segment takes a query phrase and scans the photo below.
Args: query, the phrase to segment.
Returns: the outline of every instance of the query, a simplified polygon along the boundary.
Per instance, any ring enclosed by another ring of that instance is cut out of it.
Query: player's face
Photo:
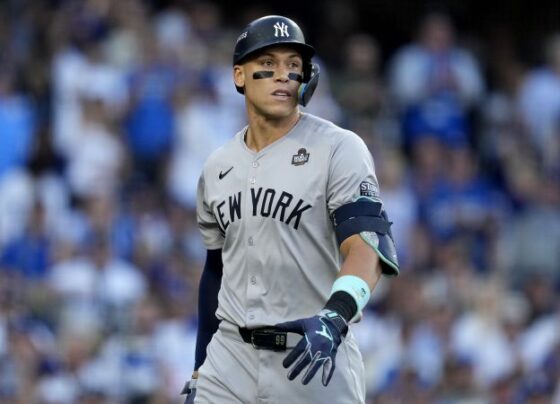
[[[290,73],[302,74],[303,63],[300,53],[288,47],[273,47],[265,50],[242,65],[234,66],[234,80],[238,86],[244,87],[248,107],[258,114],[271,118],[281,118],[290,116],[297,111],[297,93],[300,83],[289,76]],[[263,72],[269,72],[270,77],[264,77]]]

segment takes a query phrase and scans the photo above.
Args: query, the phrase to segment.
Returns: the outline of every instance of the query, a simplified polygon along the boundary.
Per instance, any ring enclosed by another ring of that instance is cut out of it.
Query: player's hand
[[[307,370],[303,376],[302,381],[304,385],[308,384],[320,368],[323,367],[322,380],[323,385],[327,386],[333,374],[335,367],[335,357],[339,346],[348,330],[348,326],[345,320],[335,311],[323,310],[313,317],[278,324],[274,327],[284,331],[298,333],[303,337],[283,361],[283,365],[286,369],[293,364],[288,373],[288,379],[293,381],[307,366]]]
[[[196,395],[197,373],[196,371],[195,373],[191,379],[186,383],[181,393],[182,394],[186,394],[186,396],[184,404],[193,404]]]

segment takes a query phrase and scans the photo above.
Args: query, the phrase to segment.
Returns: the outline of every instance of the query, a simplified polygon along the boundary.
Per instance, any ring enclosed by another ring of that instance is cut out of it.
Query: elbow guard
[[[389,275],[397,275],[399,271],[399,267],[395,244],[391,231],[392,222],[389,221],[386,213],[383,208],[381,203],[365,198],[361,198],[356,201],[346,204],[340,207],[333,212],[333,221],[335,228],[335,232],[339,246],[347,238],[355,234],[359,234],[365,242],[373,248],[379,257],[383,274]]]

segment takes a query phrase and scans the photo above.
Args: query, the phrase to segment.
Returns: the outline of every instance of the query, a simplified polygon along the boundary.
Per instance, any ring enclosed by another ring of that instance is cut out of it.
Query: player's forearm
[[[370,291],[374,289],[381,276],[381,269],[378,255],[361,237],[359,234],[355,234],[344,241],[340,248],[344,260],[337,278],[347,275],[351,275],[359,277],[368,284]]]
[[[379,264],[379,259],[376,252],[357,234],[347,238],[341,245],[341,252],[344,257],[344,261],[336,281],[334,282],[330,297],[324,308],[333,311],[334,311],[344,318],[346,322],[350,322],[358,318],[362,310],[369,299],[371,290],[375,287],[381,275],[381,268]]]

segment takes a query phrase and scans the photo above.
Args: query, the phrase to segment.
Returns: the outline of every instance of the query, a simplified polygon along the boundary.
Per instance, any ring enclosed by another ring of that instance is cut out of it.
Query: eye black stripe
[[[274,73],[273,71],[260,71],[253,73],[253,79],[257,80],[258,79],[262,79],[269,78],[273,77]],[[292,80],[302,83],[303,81],[303,76],[299,74],[295,73],[289,73],[288,76],[289,79]]]
[[[262,79],[269,78],[273,77],[274,73],[273,71],[258,71],[253,74],[253,79],[257,80],[258,79]]]
[[[304,82],[303,81],[303,76],[299,74],[295,73],[289,73],[288,76],[289,79],[292,80],[296,81],[300,83]]]

